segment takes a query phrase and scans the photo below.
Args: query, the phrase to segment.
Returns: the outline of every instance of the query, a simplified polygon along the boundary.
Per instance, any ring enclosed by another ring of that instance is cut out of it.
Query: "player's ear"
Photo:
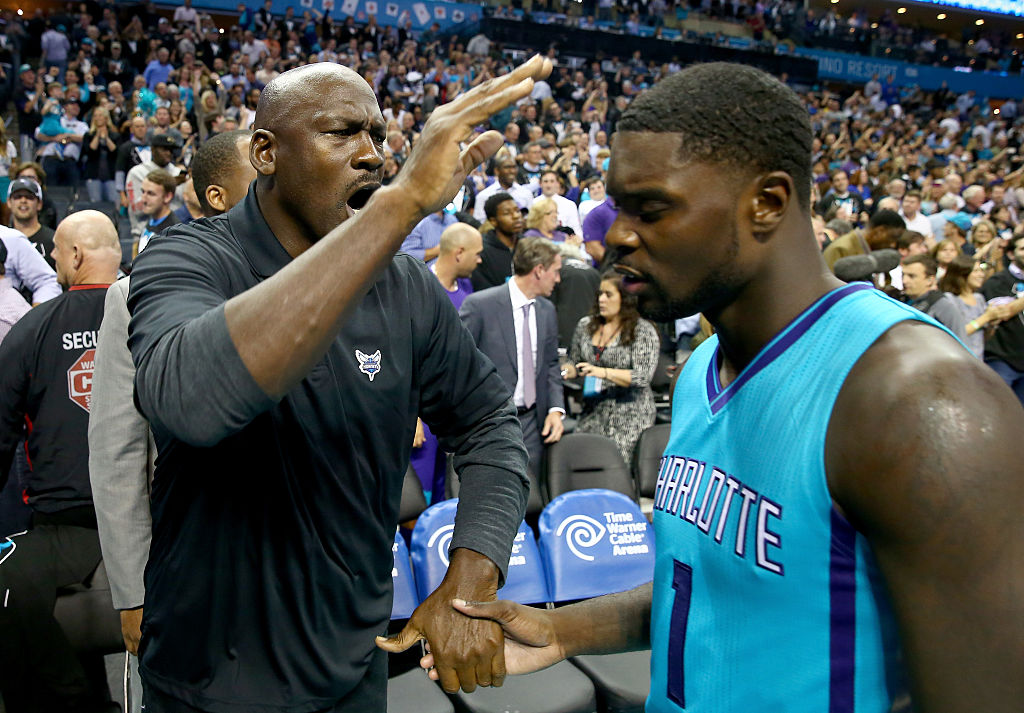
[[[795,197],[795,186],[791,177],[786,172],[776,171],[758,177],[755,181],[751,207],[751,224],[752,232],[758,240],[765,240],[778,228]]]
[[[276,165],[277,141],[275,135],[269,129],[257,129],[252,136],[249,151],[250,161],[258,173],[262,175],[273,175],[276,171]]]
[[[208,204],[218,213],[222,213],[226,212],[228,208],[224,189],[220,186],[215,184],[211,184],[206,187],[205,197]]]

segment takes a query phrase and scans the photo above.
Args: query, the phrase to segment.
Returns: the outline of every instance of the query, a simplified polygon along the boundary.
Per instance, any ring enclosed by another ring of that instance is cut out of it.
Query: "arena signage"
[[[1000,73],[967,71],[921,65],[810,48],[797,47],[792,50],[792,54],[817,60],[819,78],[859,83],[867,82],[876,74],[883,83],[890,75],[898,86],[916,85],[927,91],[939,89],[944,82],[953,91],[959,93],[972,89],[981,97],[1000,99],[1024,96],[1024,78]]]

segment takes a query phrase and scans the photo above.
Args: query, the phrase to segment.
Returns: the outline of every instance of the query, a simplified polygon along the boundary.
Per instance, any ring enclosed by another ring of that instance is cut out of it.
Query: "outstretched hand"
[[[465,150],[460,151],[459,144],[469,139],[475,128],[509,105],[530,94],[535,80],[547,77],[552,69],[551,61],[537,55],[506,75],[488,80],[433,111],[416,145],[396,179],[420,205],[423,214],[440,211],[452,199],[471,170],[495,153],[503,145],[503,137],[496,131],[486,131],[471,142]]]
[[[504,660],[507,674],[514,675],[528,673],[546,668],[566,658],[565,650],[558,640],[548,611],[533,608],[505,600],[486,602],[469,602],[456,598],[451,604],[455,609],[469,617],[494,621],[500,625],[504,634]],[[420,661],[421,667],[427,670],[429,677],[435,680],[439,679],[433,651],[429,651]]]

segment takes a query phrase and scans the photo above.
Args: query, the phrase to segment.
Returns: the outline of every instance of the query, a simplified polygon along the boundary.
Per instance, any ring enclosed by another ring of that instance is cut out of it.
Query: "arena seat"
[[[426,673],[417,667],[388,678],[387,706],[390,713],[453,713],[453,706],[438,685],[427,677]],[[391,619],[397,621],[408,619],[419,603],[409,559],[409,553],[401,534],[396,531],[393,547],[393,556],[394,562],[392,571],[394,595]]]
[[[546,488],[549,501],[571,490],[599,488],[615,491],[631,498],[636,498],[636,489],[631,473],[614,441],[599,434],[577,432],[563,436],[561,440],[546,447]]]
[[[566,602],[629,590],[652,580],[654,571],[655,546],[652,528],[635,502],[620,493],[598,489],[571,491],[554,499],[545,509],[539,521],[541,555],[553,602]],[[575,656],[569,660],[593,681],[602,710],[611,713],[640,713],[649,692],[650,670],[650,649],[615,654]]]
[[[404,477],[399,512],[399,524],[415,519],[427,508],[427,504],[420,480],[411,464],[407,469]]]
[[[649,517],[653,509],[653,503],[662,456],[668,443],[670,432],[670,424],[657,424],[644,430],[640,437],[634,450],[632,468],[634,479],[637,484],[641,508],[645,515]]]
[[[482,687],[469,694],[461,691],[450,696],[458,711],[472,713],[502,713],[519,710],[534,713],[594,713],[597,709],[595,690],[589,679],[569,663],[564,661],[542,671],[507,678],[500,688]],[[448,548],[453,530],[457,500],[447,500],[430,507],[418,520],[412,536],[412,563],[416,575],[417,593],[423,599],[440,584],[448,567]],[[521,523],[510,559],[506,581],[497,596],[528,604],[549,601],[549,596],[532,531],[525,523]]]

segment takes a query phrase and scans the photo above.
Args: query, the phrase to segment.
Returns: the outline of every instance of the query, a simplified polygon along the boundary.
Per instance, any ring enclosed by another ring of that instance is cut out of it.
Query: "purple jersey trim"
[[[812,327],[836,303],[847,296],[860,291],[875,289],[871,285],[864,283],[854,283],[836,289],[824,296],[797,316],[743,371],[736,379],[723,389],[719,389],[718,372],[717,366],[720,344],[716,349],[709,363],[708,390],[711,411],[714,416],[726,405],[742,386],[781,355]]]
[[[856,608],[856,533],[852,526],[833,508],[831,512],[830,591],[830,670],[829,713],[853,713],[855,700]]]

